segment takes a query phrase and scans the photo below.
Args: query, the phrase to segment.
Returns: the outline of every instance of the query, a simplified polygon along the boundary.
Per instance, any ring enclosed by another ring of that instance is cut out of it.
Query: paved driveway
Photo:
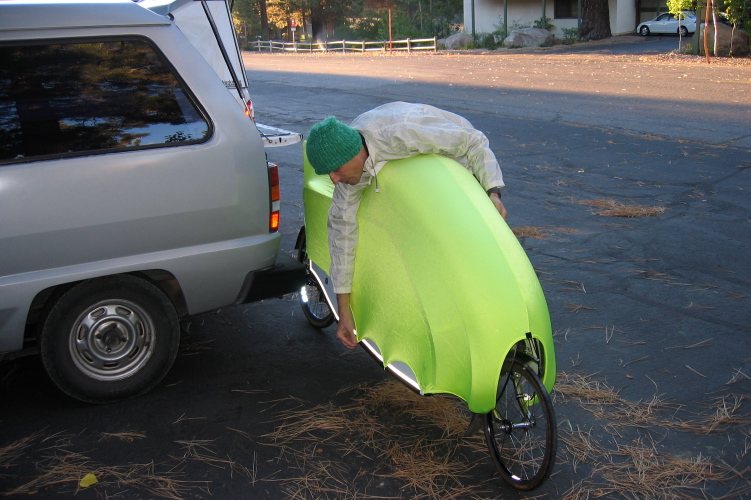
[[[504,167],[509,226],[517,230],[546,290],[555,332],[559,378],[555,400],[561,438],[555,474],[536,492],[512,492],[498,480],[479,436],[465,440],[461,403],[447,397],[416,398],[392,383],[365,353],[345,351],[333,337],[333,327],[320,332],[308,326],[294,298],[226,309],[190,319],[178,362],[163,384],[145,397],[105,406],[80,405],[61,396],[42,375],[34,357],[0,365],[0,492],[46,499],[74,493],[85,472],[98,474],[100,484],[78,491],[77,497],[152,498],[171,495],[186,498],[709,498],[748,496],[751,459],[751,385],[750,286],[751,210],[751,66],[733,63],[710,65],[674,56],[549,51],[487,54],[400,56],[366,55],[246,55],[260,122],[305,132],[330,113],[347,120],[376,105],[397,99],[427,102],[460,113],[485,132]],[[281,164],[284,249],[291,252],[297,231],[302,224],[300,146],[269,150],[269,159]],[[662,215],[611,218],[600,211],[621,205],[654,210]]]
[[[654,35],[646,37],[634,34],[635,35],[622,35],[599,41],[578,43],[567,46],[556,47],[555,50],[562,52],[581,54],[633,55],[640,55],[666,54],[677,50],[680,38],[676,35]],[[689,38],[685,37],[681,40],[685,43]]]

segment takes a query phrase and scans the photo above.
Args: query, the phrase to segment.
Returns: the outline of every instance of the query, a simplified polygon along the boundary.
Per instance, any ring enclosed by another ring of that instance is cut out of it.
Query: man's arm
[[[354,322],[350,307],[350,295],[353,277],[355,252],[358,238],[357,213],[362,196],[362,192],[368,181],[352,186],[339,184],[335,189],[328,221],[329,248],[331,260],[330,276],[334,286],[334,291],[337,295],[339,319],[337,330],[337,336],[345,347],[352,349],[356,348],[357,342],[354,332]]]
[[[462,163],[475,177],[483,188],[490,195],[490,189],[500,190],[505,184],[500,166],[484,133],[474,128],[468,120],[456,114],[427,105],[412,105],[404,103],[395,103],[391,107],[402,112],[392,115],[386,113],[376,121],[377,126],[370,122],[366,140],[378,147],[371,148],[377,152],[374,161],[378,162],[409,157],[421,153],[426,154],[435,153],[450,157]],[[498,199],[491,199],[499,213],[505,217],[507,213],[498,195]]]
[[[490,149],[487,137],[480,131],[474,128],[464,119],[463,126],[449,127],[436,131],[433,127],[429,127],[424,130],[426,141],[421,147],[425,153],[436,152],[459,159],[466,158],[466,166],[486,191],[499,214],[505,219],[508,214],[501,199],[501,188],[505,185],[503,179],[501,168],[494,154]],[[431,151],[430,141],[432,140],[438,147],[438,151]],[[448,132],[448,137],[441,137]]]
[[[505,219],[507,216],[507,212],[501,200],[501,187],[494,187],[486,191],[491,201],[501,216]]]
[[[361,183],[354,186],[339,184],[335,188],[329,213],[328,222],[328,239],[331,262],[330,274],[334,287],[334,293],[351,293],[355,252],[358,240],[357,214],[362,196],[362,192],[368,183]]]
[[[491,201],[494,205],[501,216],[505,219],[507,218],[507,211],[504,206],[501,200],[501,195],[497,193],[490,193],[489,196]]]
[[[354,321],[350,307],[350,293],[344,293],[342,294],[337,294],[337,298],[339,309],[339,321],[336,334],[337,338],[341,341],[344,346],[350,349],[355,349],[358,342],[354,330]]]
[[[501,188],[505,186],[500,165],[489,146],[489,142],[485,134],[475,128],[465,119],[459,115],[449,114],[450,117],[456,120],[451,122],[453,126],[445,126],[437,130],[432,126],[426,127],[424,133],[427,140],[421,148],[425,148],[425,152],[429,152],[431,140],[439,149],[439,153],[459,159],[466,158],[466,166],[486,191],[499,214],[505,219],[508,215],[501,199]]]

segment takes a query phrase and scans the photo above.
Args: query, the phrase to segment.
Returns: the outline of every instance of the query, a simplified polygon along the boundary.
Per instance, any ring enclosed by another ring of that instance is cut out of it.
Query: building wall
[[[609,0],[609,7],[611,23],[611,32],[615,35],[630,33],[634,33],[635,29],[638,24],[637,19],[636,4],[635,0]]]
[[[475,16],[475,33],[489,33],[503,28],[503,0],[474,0]],[[609,0],[611,27],[613,34],[633,33],[637,24],[635,0]],[[532,26],[535,20],[542,18],[542,0],[508,0],[508,28],[510,32],[515,25],[525,24]],[[554,28],[551,30],[556,37],[563,37],[563,28],[575,28],[579,25],[577,19],[554,19],[554,0],[546,0],[546,17],[550,18]],[[464,0],[464,28],[468,33],[472,33],[472,0]]]
[[[641,0],[641,8],[639,14],[639,20],[637,24],[641,22],[651,20],[658,16],[658,15],[669,11],[666,4],[666,0]]]

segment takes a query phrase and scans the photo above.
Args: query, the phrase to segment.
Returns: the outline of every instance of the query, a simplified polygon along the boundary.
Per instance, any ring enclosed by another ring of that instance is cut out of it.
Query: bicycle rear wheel
[[[557,447],[557,432],[554,413],[550,396],[536,373],[518,361],[514,361],[507,370],[503,371],[500,377],[496,406],[486,417],[485,434],[488,447],[496,467],[503,480],[515,488],[522,490],[531,490],[540,485],[552,469]]]
[[[325,298],[324,293],[316,279],[308,269],[306,273],[307,277],[306,284],[300,289],[300,303],[304,314],[309,323],[316,328],[322,329],[332,324],[335,320],[335,316],[328,304]],[[303,234],[299,245],[298,256],[298,261],[305,264],[307,270],[309,264],[309,260],[306,251],[306,244],[305,235]]]

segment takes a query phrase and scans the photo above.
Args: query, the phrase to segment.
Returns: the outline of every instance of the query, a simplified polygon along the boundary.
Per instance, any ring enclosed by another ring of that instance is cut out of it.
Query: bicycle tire
[[[531,490],[539,486],[551,472],[557,450],[557,432],[554,412],[550,396],[536,373],[518,361],[514,361],[500,376],[496,407],[487,414],[485,429],[486,441],[495,466],[504,481],[518,490]]]

